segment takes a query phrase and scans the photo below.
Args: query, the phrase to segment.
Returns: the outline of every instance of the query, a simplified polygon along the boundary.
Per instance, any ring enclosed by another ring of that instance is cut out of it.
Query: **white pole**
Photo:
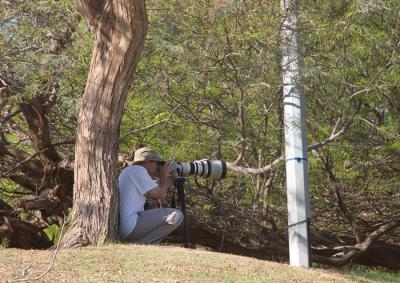
[[[308,171],[307,150],[305,117],[304,112],[304,97],[301,82],[301,59],[298,45],[297,22],[297,13],[298,5],[297,0],[281,0],[281,6],[285,19],[283,23],[281,32],[283,80],[285,141],[286,173],[287,186],[289,250],[291,266],[311,267],[311,261],[309,231],[309,214],[310,206],[308,190]]]

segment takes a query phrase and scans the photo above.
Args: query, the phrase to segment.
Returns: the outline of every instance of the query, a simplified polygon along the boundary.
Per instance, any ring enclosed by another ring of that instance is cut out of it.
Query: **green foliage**
[[[56,244],[58,241],[60,237],[61,230],[60,226],[54,224],[50,226],[43,230],[46,234],[48,238]]]
[[[3,238],[0,243],[0,250],[5,249],[9,247],[9,243],[6,238]]]
[[[283,153],[281,105],[279,90],[281,84],[279,38],[278,29],[281,19],[274,3],[233,3],[175,1],[173,5],[154,1],[149,4],[150,28],[143,57],[139,65],[138,74],[124,118],[121,133],[124,138],[121,149],[129,149],[134,143],[142,141],[160,149],[166,158],[173,160],[192,160],[204,158],[222,158],[232,162],[238,154],[240,136],[245,135],[247,140],[244,164],[256,168],[260,159],[263,164],[267,164]],[[308,139],[310,144],[324,139],[330,135],[338,118],[342,121],[338,126],[353,121],[344,141],[328,148],[334,160],[334,169],[343,187],[346,201],[360,194],[360,188],[365,188],[365,181],[378,172],[373,166],[375,160],[388,158],[391,154],[381,146],[396,137],[397,128],[388,125],[397,124],[385,118],[382,124],[373,127],[380,117],[376,115],[382,110],[396,121],[400,120],[391,105],[396,99],[396,93],[392,91],[398,80],[397,64],[394,46],[397,35],[393,34],[389,26],[397,25],[398,4],[391,3],[390,15],[386,18],[387,10],[382,3],[371,6],[354,1],[329,1],[322,3],[307,0],[301,7],[301,38],[304,48],[304,78],[307,108]],[[248,176],[232,176],[214,188],[213,192],[219,196],[227,198],[232,204],[245,210],[267,203],[278,207],[285,216],[284,174],[279,174],[266,198],[257,197],[259,190],[256,186],[256,179]],[[310,158],[310,181],[315,215],[337,208],[330,181],[319,158]],[[378,196],[380,189],[389,188],[381,180],[369,182],[364,196]],[[193,207],[198,202],[203,203],[203,213],[213,211],[213,204],[193,193]],[[245,123],[242,128],[239,123],[239,108],[241,94],[244,98]],[[388,184],[396,183],[397,178],[393,171],[385,176]],[[131,135],[130,129],[142,129],[144,125],[156,125]],[[209,187],[210,183],[199,179],[200,183]],[[354,207],[354,212],[360,213],[359,208]],[[342,217],[338,211],[337,218]]]
[[[19,192],[19,187],[13,182],[6,178],[0,178],[0,199],[4,201],[9,205],[12,207],[15,207],[16,201],[14,193],[15,194],[18,190]]]
[[[59,140],[63,136],[74,136],[79,98],[83,91],[85,85],[92,42],[92,35],[88,31],[84,22],[79,20],[73,1],[65,0],[61,1],[24,1],[13,4],[6,2],[1,4],[0,18],[9,20],[0,27],[2,63],[0,70],[3,79],[20,89],[8,98],[10,105],[15,104],[36,95],[51,93],[56,93],[57,103],[54,110],[50,113],[49,118],[55,140]],[[57,54],[49,51],[54,41],[60,39],[62,45]]]
[[[70,218],[71,219],[72,208],[69,208],[68,211],[67,216],[68,222],[64,223],[66,224],[61,224],[65,226],[64,227],[54,224],[49,226],[45,229],[43,230],[47,236],[54,244],[58,244],[59,241],[61,236],[61,231],[64,235],[69,228],[71,224]]]
[[[246,151],[240,165],[257,168],[270,163],[284,153],[282,103],[281,53],[279,35],[282,19],[279,1],[153,1],[147,1],[149,25],[145,46],[125,108],[120,131],[120,152],[130,152],[134,144],[143,142],[160,150],[164,158],[171,160],[188,161],[206,158],[235,161],[244,145]],[[304,67],[303,78],[306,106],[308,145],[328,138],[335,127],[347,126],[344,136],[314,153],[309,153],[310,184],[314,227],[348,234],[349,226],[339,208],[333,180],[327,171],[321,156],[329,156],[334,174],[343,191],[343,199],[356,220],[370,226],[400,214],[398,188],[399,184],[400,132],[400,75],[399,54],[400,4],[396,1],[330,1],[301,1],[299,13],[299,33]],[[0,18],[12,20],[0,24],[1,57],[0,74],[21,86],[21,91],[7,98],[11,107],[36,94],[56,92],[57,102],[48,115],[54,142],[74,137],[80,98],[85,88],[93,36],[74,11],[73,0],[56,1],[19,1],[14,7],[3,1],[0,5]],[[229,174],[227,179],[217,182],[206,180],[188,180],[189,211],[199,217],[207,217],[207,222],[233,232],[239,238],[248,232],[257,233],[265,229],[266,222],[276,224],[279,229],[286,229],[286,201],[284,164],[282,162],[272,173],[256,176]],[[46,52],[53,36],[61,33],[70,21],[76,27],[58,54]],[[10,130],[5,136],[7,141],[29,151],[30,145]],[[240,223],[224,219],[233,213],[244,218]],[[23,120],[17,116],[14,121],[24,132],[28,128]],[[50,226],[46,232],[52,237],[60,231]],[[62,148],[64,156],[73,155],[71,148]],[[273,182],[267,187],[263,186],[273,173]]]

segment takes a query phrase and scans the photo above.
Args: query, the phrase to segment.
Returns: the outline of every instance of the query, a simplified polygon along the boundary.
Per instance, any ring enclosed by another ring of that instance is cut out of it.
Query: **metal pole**
[[[297,23],[297,15],[298,5],[297,0],[281,0],[281,6],[285,19],[283,23],[281,32],[282,52],[283,84],[284,110],[285,144],[286,168],[287,191],[288,213],[288,224],[290,265],[294,266],[311,267],[310,241],[309,236],[309,225],[310,221],[309,216],[310,205],[308,187],[308,167],[307,152],[306,131],[304,105],[304,96],[300,78],[301,74],[301,54],[298,46]]]

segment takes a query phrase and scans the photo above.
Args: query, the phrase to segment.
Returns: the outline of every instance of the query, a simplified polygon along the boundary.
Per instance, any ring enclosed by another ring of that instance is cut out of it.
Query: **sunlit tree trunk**
[[[79,11],[85,18],[94,33],[94,43],[90,68],[79,117],[75,150],[75,170],[72,221],[71,227],[65,236],[62,243],[64,247],[73,247],[91,244],[96,245],[101,244],[108,240],[116,240],[118,227],[117,159],[119,133],[122,111],[144,41],[147,28],[147,19],[144,0],[114,0],[110,1],[78,0],[77,5]]]

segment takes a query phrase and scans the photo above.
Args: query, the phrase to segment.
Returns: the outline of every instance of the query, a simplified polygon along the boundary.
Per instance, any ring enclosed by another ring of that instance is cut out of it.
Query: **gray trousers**
[[[128,236],[125,240],[126,241],[147,244],[153,244],[158,243],[166,237],[182,223],[183,219],[183,215],[181,211],[177,209],[171,208],[156,208],[143,211],[138,213],[137,223],[133,231]]]

